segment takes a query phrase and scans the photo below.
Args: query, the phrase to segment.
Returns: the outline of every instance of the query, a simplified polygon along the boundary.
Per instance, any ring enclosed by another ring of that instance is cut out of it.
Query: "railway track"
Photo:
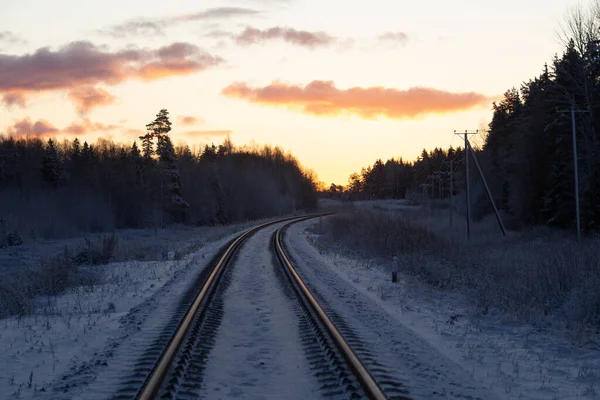
[[[141,400],[151,399],[198,398],[202,387],[207,362],[216,339],[217,329],[223,317],[224,293],[231,282],[231,275],[236,255],[247,240],[258,232],[274,224],[283,224],[273,233],[271,246],[278,262],[275,272],[278,280],[286,289],[286,296],[296,303],[294,307],[303,348],[310,365],[310,369],[318,381],[321,395],[330,398],[357,398],[384,399],[388,398],[340,332],[301,279],[285,251],[282,238],[285,228],[292,223],[325,215],[319,214],[300,217],[288,218],[263,224],[243,233],[228,246],[215,262],[172,335],[134,397]],[[123,393],[118,398],[129,397]],[[147,362],[154,357],[148,356]]]

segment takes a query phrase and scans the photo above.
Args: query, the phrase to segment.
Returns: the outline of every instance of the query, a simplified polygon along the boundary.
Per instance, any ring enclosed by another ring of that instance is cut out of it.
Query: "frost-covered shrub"
[[[103,236],[101,244],[94,244],[89,239],[85,238],[86,247],[75,256],[73,260],[76,265],[99,265],[108,264],[115,252],[117,244],[117,238],[114,232],[111,236]]]
[[[40,296],[57,296],[72,287],[83,286],[89,287],[100,283],[101,277],[98,272],[78,269],[70,252],[65,248],[63,252],[57,256],[44,261],[34,267],[19,269],[13,269],[0,278],[0,318],[15,315],[28,315],[35,309],[36,298]]]
[[[368,257],[391,257],[400,253],[428,253],[433,251],[438,244],[435,236],[422,227],[404,218],[387,213],[375,211],[356,211],[349,213],[336,215],[325,220],[327,237],[330,242],[358,251],[362,255]]]

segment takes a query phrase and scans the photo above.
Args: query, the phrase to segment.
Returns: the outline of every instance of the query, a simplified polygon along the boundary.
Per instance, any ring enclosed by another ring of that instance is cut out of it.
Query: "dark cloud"
[[[120,24],[115,25],[97,32],[115,37],[123,38],[129,36],[157,36],[164,35],[169,27],[182,23],[200,21],[216,21],[238,17],[251,16],[261,13],[259,11],[252,9],[240,7],[217,7],[198,12],[162,18],[138,18],[130,20]]]
[[[24,99],[30,94],[46,91],[69,90],[76,94],[70,97],[75,100],[77,107],[86,106],[82,100],[85,90],[91,93],[89,88],[99,84],[115,85],[128,80],[136,79],[150,81],[176,75],[186,75],[213,67],[223,62],[220,57],[212,55],[189,43],[176,43],[153,50],[133,48],[112,52],[86,41],[71,42],[55,51],[47,47],[39,49],[32,54],[16,55],[0,54],[0,93],[5,103],[15,103],[15,99]],[[96,88],[87,105],[94,105],[93,100],[97,100],[102,104],[108,104],[110,96],[107,92]],[[83,87],[88,89],[76,89]]]
[[[166,26],[164,22],[159,20],[155,21],[140,19],[133,19],[121,24],[115,25],[105,30],[101,30],[98,32],[111,36],[119,38],[130,36],[157,36],[164,35]]]
[[[27,42],[20,36],[11,32],[7,31],[0,31],[0,45],[1,43],[14,44],[26,44]]]
[[[221,91],[224,96],[243,99],[252,103],[274,106],[284,106],[309,114],[324,116],[334,116],[342,114],[352,114],[367,119],[377,118],[382,116],[393,119],[410,119],[426,114],[447,113],[461,111],[490,104],[491,98],[477,92],[467,92],[455,93],[432,88],[414,87],[407,90],[401,90],[393,88],[376,87],[341,89],[336,88],[332,81],[313,81],[305,86],[276,82],[264,87],[254,88],[244,83],[234,83]]]
[[[175,17],[170,20],[176,22],[183,22],[207,20],[223,19],[246,16],[252,16],[260,13],[259,11],[252,9],[237,7],[219,7],[215,8],[211,8],[201,12],[188,14]]]
[[[298,30],[291,28],[273,27],[268,29],[262,30],[255,28],[247,27],[244,31],[234,37],[235,41],[239,44],[244,45],[250,45],[271,40],[282,40],[288,43],[304,47],[310,47],[310,48],[327,46],[335,42],[336,39],[324,32],[313,32]]]
[[[163,60],[184,59],[188,57],[192,57],[196,54],[198,50],[198,46],[188,43],[183,42],[179,42],[160,48],[157,52],[158,56]]]

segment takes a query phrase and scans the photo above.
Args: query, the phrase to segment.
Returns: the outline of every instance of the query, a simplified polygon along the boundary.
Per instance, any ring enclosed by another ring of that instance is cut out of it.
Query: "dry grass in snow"
[[[474,225],[471,240],[466,239],[464,222],[454,215],[453,227],[449,226],[448,214],[424,209],[392,211],[363,208],[326,218],[312,227],[313,232],[320,235],[320,244],[334,250],[366,259],[377,259],[379,263],[416,277],[434,286],[459,291],[471,298],[480,312],[487,313],[491,307],[543,326],[565,327],[575,337],[583,331],[598,331],[600,327],[600,238],[590,237],[578,245],[570,233],[538,228],[509,233],[506,238],[501,235],[494,219],[488,219]]]

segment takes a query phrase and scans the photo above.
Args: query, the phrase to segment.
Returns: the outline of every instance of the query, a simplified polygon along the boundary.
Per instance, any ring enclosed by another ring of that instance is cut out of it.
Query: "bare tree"
[[[563,46],[567,46],[572,39],[577,50],[582,55],[586,53],[588,48],[588,43],[600,39],[600,0],[591,0],[590,4],[586,7],[581,4],[579,4],[569,9],[563,20],[559,25],[559,30],[557,34],[558,39]]]

